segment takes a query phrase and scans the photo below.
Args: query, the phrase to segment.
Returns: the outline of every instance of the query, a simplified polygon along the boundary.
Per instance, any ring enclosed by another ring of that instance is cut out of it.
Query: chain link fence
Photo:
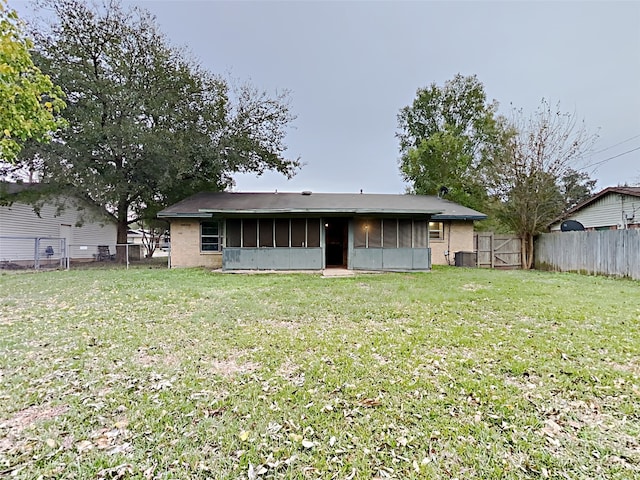
[[[67,243],[66,238],[38,237],[18,237],[0,236],[0,269],[6,270],[45,269],[67,269],[96,266],[119,265],[118,261],[121,257],[127,269],[132,265],[145,264],[161,266],[165,264],[170,269],[170,246],[157,251],[157,256],[152,259],[145,258],[143,244],[107,244]]]
[[[38,237],[0,236],[0,269],[10,270],[31,269],[58,268],[64,268],[66,264],[66,242],[64,238]]]

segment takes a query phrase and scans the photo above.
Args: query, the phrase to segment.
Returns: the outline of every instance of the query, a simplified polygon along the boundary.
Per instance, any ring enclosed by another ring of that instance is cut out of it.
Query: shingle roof
[[[265,215],[274,214],[321,214],[330,215],[385,214],[408,215],[434,215],[434,219],[482,220],[487,216],[474,210],[434,196],[412,195],[370,194],[310,193],[241,193],[219,192],[201,192],[167,208],[158,213],[158,217],[210,217],[215,214],[224,214],[228,215],[247,214]]]

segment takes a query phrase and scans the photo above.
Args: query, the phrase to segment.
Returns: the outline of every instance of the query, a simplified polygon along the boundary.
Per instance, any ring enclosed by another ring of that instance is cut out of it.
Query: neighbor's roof
[[[360,214],[434,215],[433,219],[482,220],[487,216],[474,210],[434,196],[412,195],[322,193],[305,192],[301,193],[240,193],[218,192],[201,192],[167,208],[158,213],[158,217],[168,218],[175,217],[202,217],[206,218],[219,214],[233,215],[244,214],[266,215],[271,214],[323,214],[327,215]]]
[[[553,225],[567,218],[577,211],[581,210],[604,196],[610,194],[619,194],[640,197],[640,187],[609,187],[604,189],[583,201],[570,209],[551,223]]]

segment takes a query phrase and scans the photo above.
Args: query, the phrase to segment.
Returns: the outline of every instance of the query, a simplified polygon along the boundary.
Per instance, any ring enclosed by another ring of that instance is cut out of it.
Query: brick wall
[[[171,221],[170,229],[171,231],[171,265],[176,268],[185,267],[204,267],[214,269],[222,268],[222,252],[200,252],[200,221],[196,219],[175,219]]]
[[[473,222],[469,221],[444,221],[444,239],[431,239],[430,242],[432,261],[432,265],[447,265],[447,260],[444,254],[446,250],[449,250],[449,261],[451,265],[455,265],[455,252],[460,251],[474,251],[473,232]]]

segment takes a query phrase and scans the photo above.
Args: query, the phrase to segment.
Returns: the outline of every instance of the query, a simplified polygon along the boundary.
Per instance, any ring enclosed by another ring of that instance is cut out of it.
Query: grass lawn
[[[198,270],[112,269],[0,274],[0,477],[83,479],[87,478],[362,479],[380,478],[487,479],[625,479],[640,478],[640,282],[607,278],[538,272],[437,268],[431,273],[362,275],[346,278],[323,278],[317,275],[231,275]]]

